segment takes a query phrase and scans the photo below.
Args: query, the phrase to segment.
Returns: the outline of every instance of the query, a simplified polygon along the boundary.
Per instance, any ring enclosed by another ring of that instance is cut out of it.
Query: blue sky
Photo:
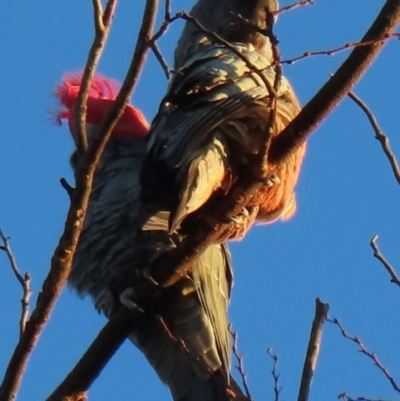
[[[270,371],[272,363],[266,354],[266,347],[272,347],[278,356],[282,400],[295,399],[314,310],[314,299],[318,296],[331,305],[331,315],[338,317],[350,332],[359,335],[370,350],[377,352],[381,360],[400,382],[399,312],[400,289],[389,283],[388,275],[372,256],[369,241],[373,234],[378,233],[381,250],[400,272],[399,242],[400,238],[400,191],[387,162],[364,115],[351,100],[345,99],[311,137],[297,192],[298,208],[296,216],[290,222],[254,228],[244,241],[231,244],[235,273],[235,284],[230,310],[231,321],[239,334],[239,348],[245,355],[245,364],[253,397],[257,400],[273,399]],[[50,125],[48,111],[54,106],[50,94],[64,72],[82,70],[93,35],[91,1],[27,2],[19,8],[13,0],[4,0],[2,6],[4,18],[0,28],[0,101],[3,111],[0,121],[0,225],[9,236],[21,271],[32,274],[33,305],[49,266],[49,260],[62,231],[68,204],[67,195],[58,182],[60,177],[72,178],[68,160],[73,147],[67,128]],[[31,358],[18,399],[24,401],[44,399],[70,370],[106,321],[94,311],[89,300],[81,300],[65,289]],[[310,50],[330,49],[360,39],[384,3],[377,0],[316,0],[316,4],[286,13],[279,18],[276,29],[284,59],[290,58]],[[326,323],[320,357],[311,392],[310,400],[335,399],[343,390],[354,396],[389,399],[400,399],[388,382],[366,357],[357,352],[356,346],[341,337],[337,328]],[[89,394],[91,400],[168,399],[170,395],[132,344],[125,343],[94,384]],[[393,150],[400,155],[398,128],[400,121],[399,74],[400,44],[392,39],[355,89],[373,110],[383,129],[390,137]],[[98,70],[105,75],[122,81],[134,47],[143,6],[142,2],[120,2],[112,33]],[[17,340],[21,290],[13,276],[4,255],[0,255],[0,377]],[[291,81],[303,105],[336,69],[348,54],[344,52],[334,56],[318,56],[284,67],[284,73]],[[151,121],[166,86],[165,78],[154,56],[150,55],[132,100]],[[163,52],[170,61],[182,24],[178,21],[159,42]],[[172,0],[173,10],[189,9],[194,0]]]

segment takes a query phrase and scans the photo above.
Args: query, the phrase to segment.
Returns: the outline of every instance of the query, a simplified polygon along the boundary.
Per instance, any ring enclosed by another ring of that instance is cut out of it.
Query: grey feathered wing
[[[246,163],[246,157],[257,153],[261,143],[265,138],[268,126],[270,91],[274,84],[275,70],[268,59],[255,52],[251,45],[233,44],[235,52],[227,48],[213,46],[197,54],[183,65],[171,81],[166,95],[151,128],[148,141],[148,152],[145,158],[142,171],[142,181],[144,197],[150,204],[157,203],[157,199],[167,199],[174,193],[174,197],[156,207],[152,205],[154,213],[144,225],[145,230],[149,227],[157,228],[153,221],[162,213],[170,212],[168,227],[158,225],[158,229],[173,232],[178,228],[187,215],[198,209],[209,199],[212,194],[229,186],[230,176],[241,163]],[[282,77],[277,94],[278,99],[283,99],[292,90],[287,80]],[[146,177],[157,174],[162,178],[162,184],[148,183]]]
[[[163,382],[168,385],[175,400],[184,401],[208,401],[226,399],[225,391],[229,373],[230,345],[228,330],[227,306],[232,282],[231,264],[228,249],[223,245],[212,245],[196,260],[191,274],[168,289],[154,312],[145,314],[129,337],[145,355]],[[144,142],[112,137],[104,152],[94,179],[93,189],[82,233],[75,256],[69,283],[80,295],[91,295],[97,309],[109,317],[120,303],[120,294],[130,288],[134,289],[139,281],[140,270],[151,266],[160,254],[176,246],[180,238],[173,238],[165,232],[155,231],[142,232],[139,226],[140,196],[139,171],[145,148]]]

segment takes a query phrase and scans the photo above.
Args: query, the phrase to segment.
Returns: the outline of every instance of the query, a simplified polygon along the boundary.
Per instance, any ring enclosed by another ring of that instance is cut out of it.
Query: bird
[[[131,308],[138,306],[132,298],[136,286],[140,284],[143,271],[154,263],[159,256],[179,245],[180,238],[161,231],[142,231],[139,225],[139,214],[141,207],[139,174],[141,163],[146,150],[145,139],[148,133],[149,126],[143,114],[132,105],[128,104],[112,132],[95,172],[92,190],[82,230],[74,257],[68,283],[81,297],[90,296],[97,310],[109,318],[121,304]],[[142,317],[128,337],[143,353],[160,378],[168,386],[174,401],[201,401],[228,400],[229,371],[231,350],[227,310],[233,280],[230,252],[224,243],[209,246],[204,253],[192,263],[192,271],[159,295],[160,299],[150,311],[144,311]],[[113,104],[118,91],[118,84],[112,80],[96,74],[90,87],[87,105],[87,132],[89,145],[97,136],[102,119]],[[78,74],[66,74],[60,84],[56,85],[54,94],[59,106],[53,112],[53,118],[58,123],[67,122],[74,140],[76,141],[73,116],[82,76]],[[84,155],[75,151],[70,163],[75,171],[79,168]]]
[[[150,218],[142,222],[143,229],[166,231],[170,233],[179,232],[185,219],[212,199],[229,195],[233,185],[243,174],[247,174],[268,139],[272,98],[276,96],[276,117],[272,123],[272,137],[277,137],[299,112],[301,108],[294,91],[288,80],[282,75],[273,96],[276,72],[270,39],[261,32],[266,26],[269,15],[279,8],[275,0],[252,0],[244,2],[239,0],[198,0],[189,15],[192,19],[187,20],[175,52],[175,70],[152,124],[147,139],[147,152],[142,165],[141,179],[143,204]],[[297,183],[306,148],[305,143],[283,161],[276,163],[269,163],[262,186],[250,200],[237,220],[238,226],[228,239],[237,240],[242,239],[254,222],[261,224],[290,219],[296,211],[296,199],[294,189]]]

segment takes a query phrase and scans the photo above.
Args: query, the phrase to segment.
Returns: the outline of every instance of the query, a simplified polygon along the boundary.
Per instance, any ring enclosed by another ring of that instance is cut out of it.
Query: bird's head
[[[88,91],[86,122],[86,129],[87,139],[89,143],[97,138],[101,122],[112,106],[119,91],[119,86],[117,82],[111,79],[102,76],[98,74],[94,76]],[[53,119],[57,124],[61,125],[64,120],[68,123],[75,144],[78,142],[75,134],[76,128],[74,118],[77,100],[82,80],[82,74],[66,74],[63,78],[61,83],[55,86],[54,96],[57,100],[59,105],[57,109],[52,112]],[[122,138],[136,140],[143,139],[149,131],[150,126],[141,112],[130,104],[127,104],[122,115],[110,135],[115,138]],[[72,154],[70,160],[71,164],[74,169],[77,167],[80,155],[76,149]]]
[[[88,141],[95,139],[100,125],[104,117],[112,106],[119,91],[119,85],[113,80],[104,77],[100,75],[95,75],[91,83],[88,94],[87,106],[86,123]],[[74,117],[77,100],[82,78],[82,74],[68,74],[63,77],[62,82],[55,87],[54,95],[59,104],[58,109],[52,112],[53,118],[57,124],[61,125],[63,121],[67,121],[72,135],[75,141],[75,126]],[[121,117],[118,121],[112,132],[112,136],[135,139],[141,139],[145,137],[149,130],[150,126],[141,112],[130,104],[127,104]]]

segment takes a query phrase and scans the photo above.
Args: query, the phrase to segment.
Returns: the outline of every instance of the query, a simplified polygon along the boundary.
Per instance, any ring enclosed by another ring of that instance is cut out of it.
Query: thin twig
[[[171,23],[181,18],[181,12],[177,13],[173,16],[171,16],[171,0],[165,0],[164,9],[164,19],[160,27],[153,35],[150,40],[151,43],[155,43],[166,31]]]
[[[274,23],[274,17],[270,10],[267,10],[266,15],[266,24],[265,35],[270,40],[273,57],[275,74],[273,86],[274,92],[269,91],[269,107],[270,111],[267,132],[268,137],[262,141],[262,145],[259,151],[259,154],[262,159],[261,164],[261,171],[268,171],[268,162],[267,155],[268,155],[277,115],[277,95],[282,76],[282,69],[280,61],[281,59],[281,55],[277,46],[279,42],[273,31]]]
[[[375,117],[371,111],[365,103],[353,92],[349,92],[348,95],[365,113],[375,133],[375,138],[380,142],[382,149],[388,160],[391,166],[394,175],[399,185],[400,185],[400,168],[397,161],[395,156],[390,147],[389,140],[385,134],[380,127]]]
[[[307,352],[304,364],[301,380],[300,388],[298,397],[298,401],[307,401],[309,396],[312,379],[316,366],[317,361],[319,354],[322,336],[323,325],[326,319],[329,308],[329,304],[323,303],[318,297],[316,300],[316,305],[315,314],[310,335]]]
[[[269,162],[275,163],[279,163],[299,148],[313,131],[330,113],[337,105],[340,101],[352,88],[360,78],[378,54],[386,42],[386,38],[391,35],[398,24],[400,20],[400,2],[397,0],[387,0],[377,17],[361,41],[370,44],[355,47],[350,55],[333,76],[306,105],[299,114],[288,125],[279,135],[272,140],[269,158]]]
[[[302,0],[290,5],[283,7],[273,13],[277,15],[287,11],[295,9],[295,8],[304,6],[309,5],[314,5],[314,0]]]
[[[245,371],[243,361],[243,355],[240,355],[238,349],[238,337],[236,332],[232,330],[231,326],[229,326],[229,330],[231,335],[233,339],[232,350],[237,363],[236,367],[242,380],[242,384],[245,391],[246,397],[251,401],[254,399],[251,396],[247,380],[247,374]]]
[[[338,399],[342,399],[344,401],[387,401],[389,400],[378,399],[374,399],[365,397],[361,397],[353,398],[349,396],[347,396],[349,395],[345,392],[338,395]]]
[[[289,65],[293,64],[298,61],[315,56],[324,55],[331,56],[343,51],[358,47],[367,46],[373,45],[381,42],[385,42],[390,39],[395,38],[400,38],[400,33],[390,33],[392,34],[387,34],[382,38],[373,40],[357,42],[350,42],[337,48],[325,50],[317,51],[309,51],[305,52],[301,55],[290,59],[282,60],[280,64],[285,64]]]
[[[251,71],[256,73],[261,77],[269,92],[268,107],[270,111],[267,129],[265,133],[265,137],[261,143],[262,144],[258,152],[259,157],[258,164],[260,167],[257,166],[260,171],[268,172],[268,164],[267,155],[268,155],[277,115],[277,95],[282,76],[281,55],[278,48],[278,44],[279,42],[273,31],[274,23],[274,14],[272,10],[267,9],[265,19],[265,29],[261,28],[239,14],[235,16],[240,20],[251,26],[254,30],[260,33],[269,39],[271,46],[273,61],[271,65],[275,71],[274,81],[272,87],[269,81],[267,85],[266,80],[261,73],[266,70],[259,70],[250,62],[246,56],[241,55],[241,59],[246,58],[246,64],[250,69]],[[230,49],[234,49],[237,55],[237,50],[229,44],[229,46],[224,45]],[[219,37],[214,37],[215,40],[222,41]],[[213,32],[207,34],[216,35]]]
[[[361,397],[353,398],[349,396],[347,396],[349,395],[345,392],[338,395],[338,399],[342,399],[344,401],[387,401],[389,400],[378,399],[374,399],[366,397]]]
[[[170,24],[175,20],[179,19],[179,14],[171,18],[171,0],[165,0],[164,9],[164,19],[160,27],[153,35],[149,40],[149,45],[154,54],[159,62],[165,74],[167,79],[169,79],[172,72],[172,69],[168,65],[159,48],[156,42],[167,30]]]
[[[279,384],[279,379],[280,375],[277,372],[278,357],[272,350],[272,348],[268,348],[267,351],[268,355],[272,358],[273,362],[273,366],[271,372],[273,378],[274,388],[273,386],[274,394],[274,401],[279,401],[280,399],[280,393],[282,389],[282,388]]]
[[[79,92],[76,103],[74,118],[75,133],[74,136],[78,152],[82,154],[87,150],[88,145],[86,131],[86,118],[88,91],[106,42],[107,40],[115,10],[118,0],[109,0],[104,11],[102,7],[101,0],[92,0],[94,14],[93,21],[94,19],[95,36],[89,51],[88,58],[83,73]]]
[[[379,260],[388,272],[391,278],[391,282],[396,284],[400,287],[400,279],[396,273],[394,268],[392,266],[381,253],[378,247],[377,243],[378,235],[374,235],[370,241],[370,245],[374,252],[373,256]]]
[[[24,332],[29,313],[29,302],[32,292],[30,288],[30,282],[31,278],[28,272],[23,275],[20,273],[14,256],[9,243],[9,237],[5,236],[0,226],[0,237],[2,240],[3,245],[0,245],[0,250],[5,252],[9,260],[11,268],[14,274],[18,281],[21,285],[23,292],[21,300],[21,315],[19,323],[20,329],[20,339]]]
[[[61,186],[65,189],[70,199],[72,199],[72,198],[74,194],[75,188],[70,185],[65,178],[61,178],[60,181]]]
[[[165,0],[164,7],[164,11],[165,19],[168,19],[170,15],[171,11],[171,0]]]
[[[101,1],[102,0],[92,0],[93,11],[94,13],[93,18],[95,29],[96,36],[97,34],[101,34],[104,29],[103,18],[103,7]]]
[[[364,345],[358,337],[348,334],[345,330],[343,326],[338,319],[334,318],[327,318],[327,321],[337,326],[341,332],[342,336],[351,341],[355,343],[358,347],[360,352],[370,358],[381,372],[382,372],[392,386],[394,390],[400,393],[400,386],[396,382],[393,377],[385,366],[380,362],[378,358],[374,352],[370,352]]]
[[[152,41],[151,43],[150,41],[150,47],[158,61],[162,68],[167,80],[169,79],[172,72],[172,70],[168,65],[159,48],[156,42]]]
[[[99,135],[109,137],[118,120],[124,112],[125,107],[128,102],[139,79],[140,74],[143,68],[147,54],[151,44],[151,39],[158,6],[158,0],[146,0],[142,22],[135,48],[126,76],[118,94],[112,106],[104,118],[99,128]]]

